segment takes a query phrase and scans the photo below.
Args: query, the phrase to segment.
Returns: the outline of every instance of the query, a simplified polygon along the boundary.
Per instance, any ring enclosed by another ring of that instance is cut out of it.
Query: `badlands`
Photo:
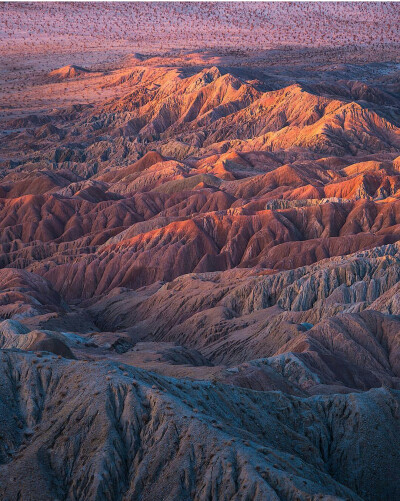
[[[0,94],[0,499],[5,501],[90,500],[196,501],[217,500],[335,500],[400,501],[400,10],[397,4],[354,4],[183,3],[167,4],[0,4]]]

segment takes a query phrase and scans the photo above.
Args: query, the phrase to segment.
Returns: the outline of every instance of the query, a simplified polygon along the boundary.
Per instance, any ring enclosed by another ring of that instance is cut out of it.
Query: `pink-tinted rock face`
[[[153,6],[129,3],[99,7],[81,4],[3,6],[0,15],[5,40],[0,40],[0,114],[0,499],[9,500],[251,500],[400,500],[398,473],[400,469],[400,162],[399,9],[392,4],[276,4],[178,4]],[[65,19],[75,31],[65,32]]]

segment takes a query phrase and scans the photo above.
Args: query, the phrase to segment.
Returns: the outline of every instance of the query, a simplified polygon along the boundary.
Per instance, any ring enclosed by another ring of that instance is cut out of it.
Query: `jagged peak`
[[[204,69],[198,73],[190,77],[190,84],[188,90],[193,91],[212,83],[219,79],[222,75],[219,69],[215,66]]]
[[[213,66],[210,68],[206,68],[200,73],[203,73],[204,76],[208,76],[214,80],[215,80],[221,77],[223,75],[217,66]]]

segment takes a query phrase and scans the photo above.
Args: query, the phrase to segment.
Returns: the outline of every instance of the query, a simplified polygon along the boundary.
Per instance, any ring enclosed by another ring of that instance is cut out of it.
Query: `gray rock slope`
[[[381,388],[358,394],[317,396],[306,398],[289,396],[279,392],[260,392],[208,382],[180,381],[123,365],[61,359],[52,354],[2,350],[0,369],[0,498],[5,501],[24,500],[155,500],[283,500],[344,500],[394,500],[400,498],[400,392]]]

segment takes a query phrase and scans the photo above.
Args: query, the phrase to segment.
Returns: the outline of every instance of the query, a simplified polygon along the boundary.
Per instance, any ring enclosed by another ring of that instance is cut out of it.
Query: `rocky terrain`
[[[219,4],[216,15],[208,4],[174,4],[172,17],[148,4],[110,4],[101,11],[88,4],[3,5],[0,50],[0,158],[0,498],[6,500],[327,500],[399,501],[400,497],[400,106],[399,9],[393,4],[329,4],[323,17],[315,4],[282,4],[271,8],[269,36],[262,27],[267,13],[255,4]],[[126,19],[141,20],[148,39],[129,33]],[[60,21],[68,12],[77,32],[66,34]],[[254,20],[251,31],[239,25],[246,11]],[[215,28],[208,44],[204,44],[206,22]],[[81,18],[91,27],[91,37],[80,31]],[[308,23],[313,23],[314,44],[307,41]],[[178,29],[172,25],[189,17],[194,21]],[[26,40],[27,27],[32,25],[31,44]],[[231,14],[236,22],[222,31]],[[98,32],[98,20],[107,28]]]

